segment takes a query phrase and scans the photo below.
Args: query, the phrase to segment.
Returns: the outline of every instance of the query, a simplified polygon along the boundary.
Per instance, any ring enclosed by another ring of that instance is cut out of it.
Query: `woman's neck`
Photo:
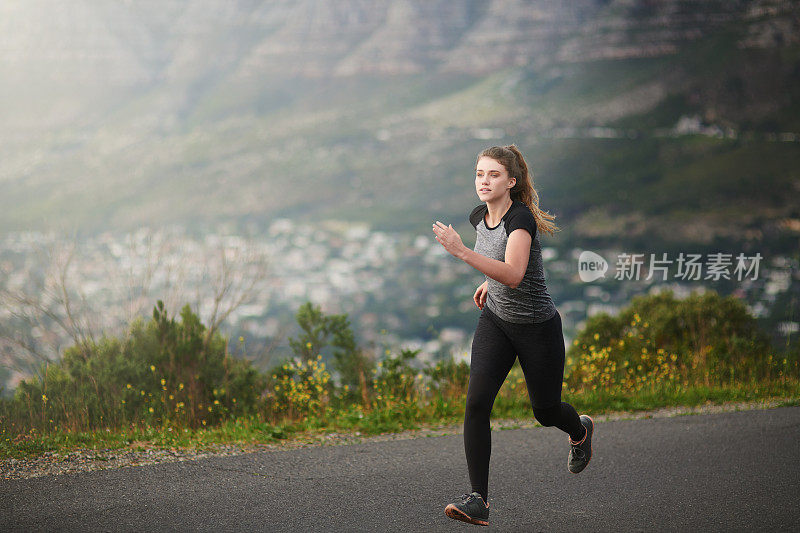
[[[489,224],[493,227],[497,225],[513,203],[512,199],[509,197],[503,197],[491,202],[489,201],[486,202],[488,214],[487,215]]]

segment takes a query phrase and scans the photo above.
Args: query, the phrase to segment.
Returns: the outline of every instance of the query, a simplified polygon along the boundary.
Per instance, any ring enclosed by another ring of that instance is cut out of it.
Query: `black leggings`
[[[491,449],[490,415],[496,396],[518,356],[527,387],[535,418],[544,426],[555,426],[568,434],[576,442],[583,438],[585,430],[575,409],[569,404],[561,401],[561,395],[565,358],[565,351],[561,318],[558,312],[550,319],[540,323],[520,324],[504,321],[485,306],[477,324],[472,345],[470,376],[466,400],[464,431],[464,443],[472,490],[480,493],[487,502],[489,464]]]

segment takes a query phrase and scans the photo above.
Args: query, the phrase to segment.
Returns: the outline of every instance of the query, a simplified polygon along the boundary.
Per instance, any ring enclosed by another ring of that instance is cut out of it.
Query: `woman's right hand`
[[[473,298],[476,305],[479,309],[483,310],[488,294],[488,280],[482,284],[478,287],[474,294]]]

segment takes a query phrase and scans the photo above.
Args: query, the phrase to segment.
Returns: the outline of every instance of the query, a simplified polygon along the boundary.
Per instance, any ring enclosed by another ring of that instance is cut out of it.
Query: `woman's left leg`
[[[586,433],[586,429],[582,423],[578,414],[572,405],[561,401],[561,395],[565,362],[565,348],[560,314],[557,312],[552,318],[542,323],[528,324],[516,324],[512,326],[516,333],[512,337],[526,381],[529,396],[536,419],[544,426],[554,426],[569,434],[574,441],[580,441]]]

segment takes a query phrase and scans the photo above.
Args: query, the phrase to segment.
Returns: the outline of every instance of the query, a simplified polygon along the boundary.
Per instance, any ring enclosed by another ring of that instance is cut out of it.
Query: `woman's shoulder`
[[[484,219],[487,209],[486,204],[482,203],[474,208],[471,212],[469,216],[469,220],[473,227],[477,228],[477,225]]]
[[[520,201],[515,200],[504,217],[505,221],[505,228],[508,235],[513,231],[520,228],[525,229],[534,237],[537,229],[537,225],[535,217],[529,207]]]

